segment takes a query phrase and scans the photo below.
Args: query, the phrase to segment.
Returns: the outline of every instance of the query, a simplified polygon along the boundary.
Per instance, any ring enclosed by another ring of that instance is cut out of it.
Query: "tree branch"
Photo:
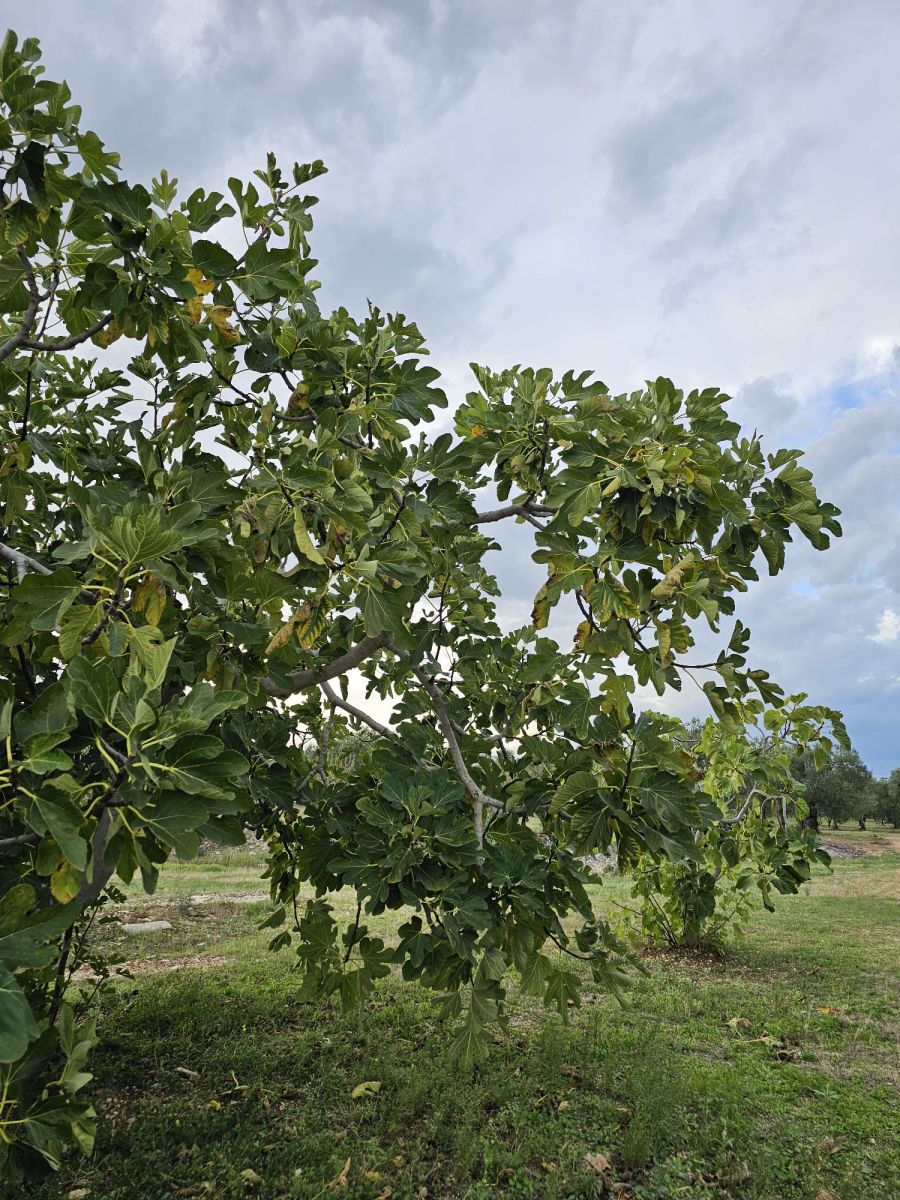
[[[21,343],[25,349],[47,352],[56,352],[70,349],[88,340],[104,329],[113,319],[114,313],[108,313],[81,332],[52,342],[46,342],[24,339]]]
[[[86,878],[76,898],[76,902],[83,907],[87,907],[95,902],[115,872],[115,866],[107,866],[104,861],[104,854],[113,832],[113,817],[110,807],[105,807],[102,811],[92,838],[91,847],[91,878]]]
[[[553,506],[528,503],[514,504],[476,514],[467,524],[480,524],[497,522],[511,516],[518,516],[528,520],[541,530],[545,527],[533,519],[538,516],[553,516],[557,510]]]
[[[263,677],[259,682],[268,695],[285,700],[295,693],[326,682],[355,668],[388,644],[388,634],[382,633],[375,637],[368,635],[329,663],[316,667],[299,669],[289,674],[290,686],[286,688],[268,676]]]
[[[729,827],[742,823],[750,811],[753,799],[758,795],[764,795],[759,787],[753,787],[740,809],[734,816],[728,818],[724,818],[716,822],[716,827]]]
[[[321,689],[333,707],[341,709],[358,720],[380,736],[397,739],[398,735],[396,731],[382,724],[363,710],[344,700],[327,680],[320,683]]]
[[[505,811],[505,806],[484,792],[471,775],[464,761],[456,736],[453,723],[449,715],[443,694],[430,677],[417,667],[413,666],[412,670],[431,702],[437,716],[441,731],[449,749],[455,770],[464,787],[473,800],[473,822],[479,851],[483,850],[484,838],[484,825],[483,810],[485,806]],[[479,854],[479,866],[483,861],[483,856]]]
[[[0,556],[14,563],[19,568],[20,576],[26,569],[41,575],[49,575],[54,573],[42,564],[19,551],[16,550],[4,543],[0,542]]]
[[[0,347],[0,363],[20,347],[27,344],[28,337],[34,325],[41,299],[33,267],[23,248],[20,245],[17,249],[18,256],[24,272],[29,295],[29,301],[19,327]]]
[[[9,849],[23,845],[38,843],[41,839],[37,833],[27,833],[3,839],[0,839],[0,852]]]

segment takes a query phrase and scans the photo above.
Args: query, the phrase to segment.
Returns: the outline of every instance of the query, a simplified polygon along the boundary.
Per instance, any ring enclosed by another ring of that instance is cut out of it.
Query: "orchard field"
[[[900,835],[876,830],[825,835],[860,856],[835,859],[832,873],[816,867],[811,886],[754,915],[745,938],[722,957],[661,952],[644,957],[650,975],[637,979],[628,1008],[584,981],[584,1001],[567,1026],[529,997],[513,996],[508,1030],[498,1032],[489,1061],[464,1077],[448,1057],[452,1032],[436,1018],[439,1006],[431,994],[388,977],[365,1008],[346,1016],[333,1003],[298,1003],[298,979],[286,957],[264,952],[271,933],[257,929],[268,908],[259,877],[262,855],[232,850],[166,866],[152,901],[135,890],[123,919],[167,919],[172,931],[128,937],[113,920],[97,933],[106,950],[132,975],[117,982],[103,1005],[107,1036],[93,1059],[101,1130],[94,1159],[71,1161],[41,1195],[111,1200],[155,1200],[170,1196],[372,1200],[511,1197],[759,1197],[768,1200],[888,1200],[900,1193],[897,965]],[[592,892],[596,908],[611,917],[629,900],[628,879],[608,875]],[[393,923],[384,916],[379,931],[389,942]]]

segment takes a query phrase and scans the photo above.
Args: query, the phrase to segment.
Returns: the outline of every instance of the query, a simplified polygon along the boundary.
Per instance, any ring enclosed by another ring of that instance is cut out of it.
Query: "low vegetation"
[[[739,1197],[887,1200],[900,1192],[896,989],[898,834],[846,832],[830,836],[857,857],[835,859],[833,873],[815,867],[813,882],[798,895],[778,899],[776,912],[755,911],[746,938],[721,957],[662,951],[645,955],[648,971],[624,1009],[585,978],[583,1005],[567,1025],[532,998],[515,995],[488,1062],[463,1077],[448,1055],[452,1036],[431,993],[385,978],[364,1008],[345,1015],[334,1002],[298,1002],[298,979],[281,956],[264,953],[270,933],[257,929],[269,906],[258,895],[260,854],[234,851],[164,868],[155,899],[136,893],[126,903],[127,916],[170,920],[172,931],[130,938],[112,921],[97,936],[130,972],[104,1001],[106,1038],[94,1058],[101,1133],[93,1160],[71,1157],[40,1199],[71,1193],[96,1200],[183,1196],[426,1200],[455,1197]],[[614,920],[629,901],[629,880],[612,876],[590,891],[597,911]],[[398,919],[388,914],[375,923],[388,942]],[[344,892],[335,903],[350,910],[353,897]]]

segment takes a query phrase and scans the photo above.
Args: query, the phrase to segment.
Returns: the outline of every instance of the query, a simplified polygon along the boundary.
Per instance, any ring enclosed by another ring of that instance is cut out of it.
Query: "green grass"
[[[527,999],[513,998],[509,1032],[498,1033],[490,1061],[472,1073],[461,1073],[448,1058],[453,1029],[439,1022],[437,1000],[417,987],[386,979],[367,1008],[349,1017],[327,1004],[300,1004],[288,955],[269,955],[256,924],[266,905],[220,899],[191,905],[185,896],[262,891],[253,854],[167,867],[156,902],[129,900],[132,914],[167,916],[172,932],[127,939],[107,925],[102,935],[135,972],[105,1004],[102,1045],[94,1059],[101,1131],[94,1160],[72,1161],[40,1198],[90,1188],[90,1200],[153,1200],[176,1196],[346,1200],[621,1196],[645,1200],[756,1197],[766,1200],[893,1200],[900,1192],[897,1031],[898,855],[882,848],[881,854],[837,862],[832,876],[821,871],[801,896],[782,899],[775,914],[757,913],[747,936],[725,959],[666,953],[648,955],[651,977],[637,981],[628,1009],[590,988],[568,1027]],[[627,896],[627,882],[613,878],[596,890],[598,909]],[[382,1084],[376,1095],[353,1101],[352,1088],[366,1079]],[[585,1155],[603,1155],[610,1164],[602,1176],[585,1163]]]

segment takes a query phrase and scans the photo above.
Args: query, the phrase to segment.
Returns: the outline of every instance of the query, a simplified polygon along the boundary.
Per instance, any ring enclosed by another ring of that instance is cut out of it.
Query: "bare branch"
[[[512,516],[522,517],[543,530],[544,526],[532,519],[538,516],[553,516],[557,510],[552,506],[529,503],[513,504],[496,509],[474,514],[474,518],[466,523],[473,524],[480,524],[497,522]]]
[[[483,810],[485,806],[505,811],[505,806],[484,792],[471,775],[463,759],[452,721],[449,715],[443,694],[431,678],[419,668],[414,666],[413,673],[420,683],[431,702],[437,716],[441,731],[448,746],[456,773],[473,801],[473,821],[479,850],[483,849],[484,839]],[[479,856],[479,863],[483,860]]]
[[[27,570],[43,575],[51,575],[52,571],[37,561],[4,543],[0,542],[0,556],[14,563],[19,569],[21,578],[23,572]]]
[[[104,853],[114,831],[114,819],[110,808],[106,807],[102,811],[92,838],[91,847],[91,869],[76,898],[76,902],[84,908],[95,902],[115,872],[115,866],[107,866],[104,861]]]
[[[395,739],[399,736],[396,731],[382,724],[363,710],[344,700],[327,680],[320,684],[321,689],[333,707],[341,709],[381,736]]]
[[[357,667],[388,644],[388,635],[384,633],[374,637],[367,635],[345,652],[330,662],[317,667],[300,669],[290,673],[290,687],[285,687],[267,676],[260,680],[261,685],[266,692],[276,698],[286,699],[295,693],[324,683]]]
[[[746,818],[752,806],[752,802],[757,795],[764,795],[759,787],[753,787],[738,812],[733,816],[728,818],[724,818],[716,822],[716,826],[721,827],[729,827],[742,823]]]
[[[113,319],[114,314],[108,313],[81,332],[59,340],[51,341],[23,340],[22,344],[24,348],[34,351],[51,352],[57,352],[70,349],[88,340],[104,329]]]
[[[35,833],[28,833],[14,836],[0,840],[0,852],[19,846],[36,843],[40,841],[39,835]]]

